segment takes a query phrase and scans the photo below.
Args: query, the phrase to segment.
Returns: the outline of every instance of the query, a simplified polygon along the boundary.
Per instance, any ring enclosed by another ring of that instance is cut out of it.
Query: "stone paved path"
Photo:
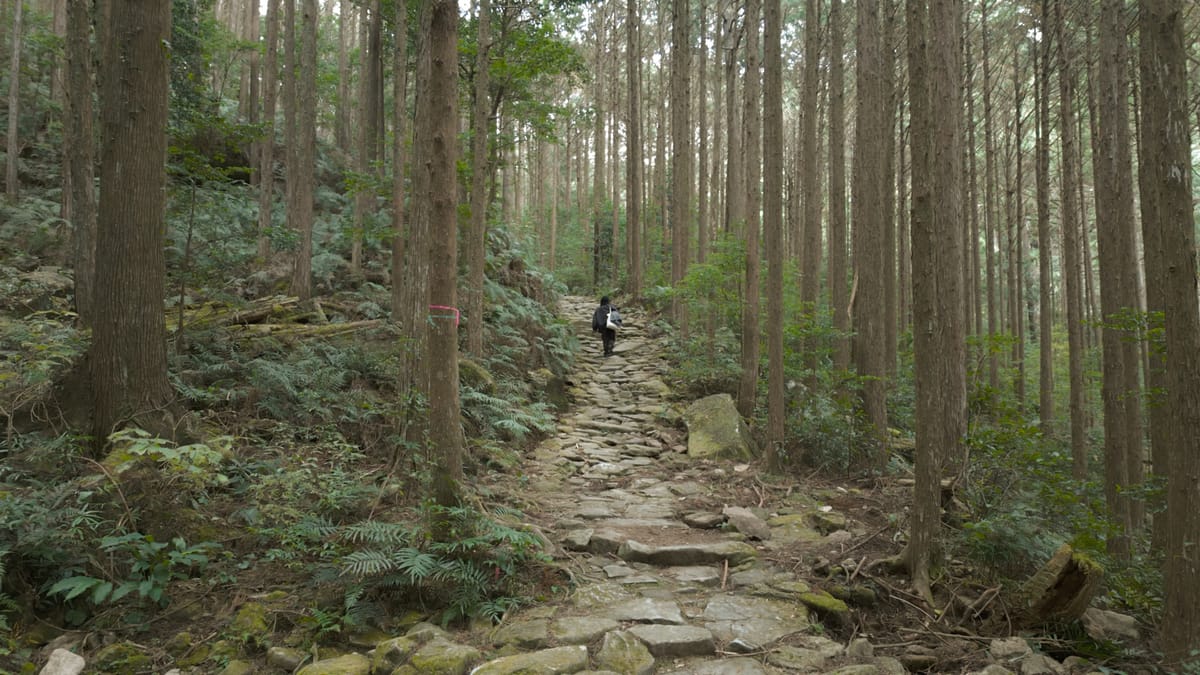
[[[832,597],[811,590],[792,573],[766,558],[806,541],[824,545],[849,536],[815,500],[801,496],[769,513],[733,502],[747,466],[688,458],[684,434],[674,425],[663,343],[649,335],[644,315],[630,308],[613,356],[603,358],[599,338],[590,332],[591,299],[566,298],[561,308],[578,330],[584,348],[573,380],[575,404],[560,420],[558,433],[540,444],[526,463],[530,518],[544,526],[575,576],[575,588],[566,603],[533,607],[508,618],[490,637],[495,649],[522,654],[482,664],[479,675],[525,672],[730,673],[834,672],[846,659],[843,645],[823,635],[814,621],[844,618]],[[896,659],[872,657],[867,649],[847,673],[906,672]],[[809,606],[831,609],[829,616],[815,616]]]

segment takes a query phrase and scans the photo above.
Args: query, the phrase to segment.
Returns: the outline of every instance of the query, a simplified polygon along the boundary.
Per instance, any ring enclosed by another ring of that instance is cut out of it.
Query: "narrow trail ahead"
[[[770,499],[747,465],[690,458],[665,379],[665,344],[648,334],[646,317],[630,307],[613,356],[602,357],[600,339],[590,331],[593,300],[569,296],[560,308],[576,328],[584,348],[572,378],[574,406],[560,417],[558,433],[542,442],[526,460],[521,495],[528,519],[542,527],[555,544],[558,556],[575,577],[568,599],[525,609],[507,618],[489,637],[493,647],[506,656],[477,668],[477,674],[577,672],[735,674],[808,672],[905,673],[905,667],[895,658],[874,656],[865,639],[846,646],[828,637],[819,620],[830,626],[849,619],[845,605],[822,592],[813,590],[792,571],[802,564],[798,552],[833,553],[853,538],[845,519],[815,495],[774,493]]]

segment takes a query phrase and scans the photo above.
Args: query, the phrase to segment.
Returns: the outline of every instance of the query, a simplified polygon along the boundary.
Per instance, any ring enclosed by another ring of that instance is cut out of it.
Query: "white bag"
[[[615,308],[611,309],[607,316],[606,323],[606,328],[612,330],[616,330],[620,328],[620,323],[621,319],[618,311]]]

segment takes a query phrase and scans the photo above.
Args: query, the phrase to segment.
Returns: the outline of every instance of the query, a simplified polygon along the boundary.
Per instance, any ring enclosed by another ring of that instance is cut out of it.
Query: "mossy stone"
[[[235,638],[244,643],[265,646],[269,643],[270,630],[269,611],[267,607],[257,602],[248,602],[240,608],[229,626],[229,631]]]
[[[848,625],[850,620],[849,609],[845,602],[836,598],[824,591],[812,591],[807,593],[803,593],[798,596],[798,600],[816,613],[822,620],[831,621],[840,626]]]
[[[413,655],[410,664],[418,672],[430,675],[465,675],[468,671],[470,665],[481,658],[481,652],[475,648],[447,641],[443,639],[434,639]]]
[[[354,653],[331,659],[324,659],[308,665],[300,669],[296,675],[369,675],[371,671],[370,661],[365,655]]]
[[[101,649],[92,660],[91,666],[98,672],[106,673],[131,674],[149,669],[152,665],[152,659],[137,646],[128,642],[118,642]]]
[[[163,646],[165,652],[173,657],[178,658],[189,652],[194,646],[193,636],[187,631],[183,631],[170,638]]]
[[[254,666],[247,662],[239,660],[235,660],[229,662],[224,669],[220,671],[219,675],[249,675],[255,671]]]
[[[395,668],[407,662],[420,647],[421,642],[413,637],[406,636],[389,639],[378,644],[373,651],[371,659],[372,673],[389,673]]]

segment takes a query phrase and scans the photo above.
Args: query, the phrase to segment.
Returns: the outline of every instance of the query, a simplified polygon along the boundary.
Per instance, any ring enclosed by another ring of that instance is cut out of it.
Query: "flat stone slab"
[[[770,672],[757,660],[744,657],[738,657],[711,661],[707,661],[688,666],[685,670],[675,671],[676,675],[684,674],[691,675],[766,675]]]
[[[554,675],[576,673],[588,668],[588,652],[586,646],[576,645],[555,648],[503,657],[487,662],[471,671],[472,675]]]
[[[678,605],[673,601],[648,598],[638,598],[617,604],[608,609],[604,616],[619,621],[632,621],[642,623],[681,625],[685,623]]]
[[[711,632],[703,628],[688,626],[641,625],[628,628],[629,632],[645,643],[651,654],[657,658],[672,657],[705,656],[715,653],[715,642]]]
[[[751,546],[743,542],[728,541],[709,543],[662,546],[647,545],[633,540],[627,540],[618,550],[617,555],[624,560],[632,562],[642,562],[660,566],[687,566],[728,561],[732,567],[757,559],[757,551]]]
[[[571,645],[585,645],[601,637],[606,633],[619,627],[619,623],[615,620],[603,617],[582,616],[578,617],[564,617],[553,622],[550,629],[552,637],[560,643]]]
[[[492,643],[498,646],[505,645],[515,645],[524,649],[539,649],[547,646],[549,642],[549,625],[545,619],[537,619],[529,621],[521,621],[499,626],[492,632]]]
[[[711,597],[702,615],[703,624],[720,640],[726,642],[740,638],[764,645],[793,634],[805,632],[810,626],[807,610],[798,603],[725,594]]]
[[[706,566],[687,566],[682,567],[671,568],[668,573],[680,582],[696,584],[701,586],[710,587],[719,586],[722,574],[716,567]]]

